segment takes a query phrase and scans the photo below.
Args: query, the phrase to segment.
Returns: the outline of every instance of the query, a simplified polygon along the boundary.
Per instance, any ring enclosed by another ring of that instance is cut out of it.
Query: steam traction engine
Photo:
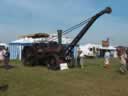
[[[112,11],[110,7],[108,7],[106,8],[89,19],[87,23],[74,39],[68,46],[62,45],[64,44],[59,44],[56,42],[51,42],[53,41],[46,43],[33,43],[32,46],[26,46],[23,48],[22,55],[22,63],[25,65],[36,65],[38,64],[45,65],[49,68],[54,70],[59,69],[59,65],[60,63],[69,62],[72,60],[73,56],[72,51],[74,47],[84,35],[91,26],[96,20],[97,19],[104,14],[107,13],[109,14]],[[70,62],[69,65],[70,67]]]

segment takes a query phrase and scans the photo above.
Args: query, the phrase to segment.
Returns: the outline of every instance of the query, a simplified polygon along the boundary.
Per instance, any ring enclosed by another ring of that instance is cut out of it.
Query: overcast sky
[[[80,42],[81,43],[99,43],[107,38],[110,38],[111,45],[128,45],[128,41],[127,37],[128,33],[128,14],[127,10],[128,8],[127,3],[128,5],[128,0],[0,0],[0,41],[3,42],[10,42],[19,38],[16,38],[21,35],[39,32],[52,33],[56,33],[56,29],[60,29],[64,30],[74,25],[79,23],[84,20],[92,16],[106,7],[109,6],[111,7],[113,11],[112,14],[108,15],[107,14],[99,18],[88,31],[84,36]],[[73,38],[77,35],[80,30],[79,28],[68,35],[72,38]]]

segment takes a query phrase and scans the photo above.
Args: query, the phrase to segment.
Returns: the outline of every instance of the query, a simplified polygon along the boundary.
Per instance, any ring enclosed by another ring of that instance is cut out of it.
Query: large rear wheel
[[[60,68],[58,62],[59,59],[57,55],[52,55],[54,56],[49,56],[48,59],[48,64],[47,65],[48,69],[57,70]]]
[[[26,65],[29,66],[34,66],[35,64],[36,58],[34,58],[34,53],[32,52],[34,52],[32,47],[28,46],[24,48],[22,52],[22,59],[21,57],[22,64],[26,66]]]

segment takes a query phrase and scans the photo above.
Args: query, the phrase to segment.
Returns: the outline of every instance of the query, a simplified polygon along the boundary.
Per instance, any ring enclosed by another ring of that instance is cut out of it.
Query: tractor
[[[108,13],[108,14],[112,12],[112,9],[110,7],[106,7],[105,9],[96,14],[87,20],[89,21],[85,22],[87,23],[78,34],[72,41],[70,44],[66,45],[58,43],[53,41],[47,42],[34,43],[30,46],[24,46],[23,50],[22,51],[22,63],[25,65],[30,65],[32,66],[37,65],[41,64],[39,65],[44,65],[48,67],[50,69],[56,70],[59,69],[60,65],[60,64],[65,62],[68,63],[69,66],[74,66],[70,63],[72,62],[74,57],[73,54],[73,50],[76,45],[77,45],[80,40],[84,35],[87,31],[97,19],[101,16],[106,13]],[[81,23],[78,25],[79,26]],[[76,25],[75,27],[77,27]],[[72,28],[74,28],[73,26]],[[37,36],[38,38],[38,35]]]

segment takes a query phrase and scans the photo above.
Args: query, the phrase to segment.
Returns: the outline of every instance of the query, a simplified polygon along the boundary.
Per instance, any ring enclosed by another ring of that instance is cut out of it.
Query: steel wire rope
[[[88,23],[91,18],[89,18],[81,22],[80,23],[73,26],[69,28],[64,31],[63,31],[62,35],[64,35],[68,34],[74,30],[82,26],[87,23]],[[50,41],[58,39],[57,38],[57,34],[56,36],[49,39]]]

